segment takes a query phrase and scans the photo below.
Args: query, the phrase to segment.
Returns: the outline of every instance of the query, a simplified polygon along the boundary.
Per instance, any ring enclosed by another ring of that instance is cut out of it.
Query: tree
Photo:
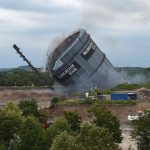
[[[83,146],[78,143],[77,142],[77,138],[74,136],[70,135],[65,131],[63,132],[56,136],[56,137],[53,141],[52,145],[51,150],[61,150],[59,149],[64,150],[85,150],[83,147]]]
[[[119,150],[118,145],[114,142],[112,134],[110,133],[108,129],[101,127],[100,127],[93,125],[88,124],[84,124],[81,129],[80,133],[79,134],[79,140],[77,141],[80,141],[85,149],[86,150]]]
[[[33,116],[28,116],[28,117],[24,119],[23,123],[20,130],[18,134],[19,140],[18,144],[15,143],[14,147],[13,147],[14,149],[25,150],[45,150],[47,149],[47,145],[49,142],[48,140],[44,141],[44,137],[43,139],[45,133],[44,130],[46,129],[43,129],[38,119]]]
[[[150,148],[150,110],[146,110],[143,115],[141,115],[137,121],[134,121],[132,125],[133,125],[133,131],[130,133],[132,133],[132,137],[136,139],[138,147],[139,150],[149,150]]]
[[[36,101],[32,99],[33,100],[24,100],[20,102],[18,106],[19,106],[19,107],[22,111],[23,115],[26,117],[32,114],[32,115],[37,116],[38,114],[38,106]]]
[[[71,130],[69,125],[67,121],[64,117],[60,117],[56,118],[51,126],[42,132],[42,139],[41,141],[43,144],[44,145],[42,150],[44,150],[45,147],[45,150],[51,147],[52,143],[56,136],[60,134],[65,131],[69,133],[71,133]]]
[[[12,72],[7,72],[3,79],[5,84],[5,86],[14,86],[14,82],[15,78],[14,77],[14,73]]]
[[[71,129],[76,132],[79,132],[81,124],[81,118],[78,113],[74,112],[64,112],[64,115],[67,121],[70,126]]]
[[[0,150],[7,150],[7,148],[5,144],[0,142]]]
[[[93,107],[90,111],[94,116],[95,117],[93,121],[97,126],[103,127],[108,129],[109,131],[110,132],[111,132],[113,136],[114,142],[119,143],[121,143],[122,139],[120,125],[120,123],[116,116],[114,115],[109,111],[105,108],[101,108]]]
[[[12,102],[8,102],[0,112],[0,142],[4,142],[6,145],[7,147],[9,144],[11,139],[13,139],[15,134],[17,133],[21,125],[23,119],[21,110]]]
[[[69,133],[71,133],[71,130],[69,125],[67,121],[64,117],[59,117],[55,119],[52,125],[48,128],[46,132],[46,136],[49,140],[50,146],[52,143],[54,138],[61,133],[65,131]]]
[[[64,131],[71,132],[70,126],[69,125],[66,119],[62,117],[59,117],[55,119],[53,125],[50,127],[53,128],[55,130],[56,134],[57,135]]]
[[[44,122],[46,118],[46,114],[45,114],[40,110],[38,110],[38,106],[36,101],[32,99],[33,100],[24,100],[20,102],[18,106],[19,106],[19,107],[22,111],[23,115],[26,117],[30,115],[32,115],[38,118],[41,123],[43,123]]]
[[[5,73],[4,72],[0,72],[0,86],[4,86],[4,77]]]
[[[43,78],[45,78],[47,82],[48,83],[43,83],[41,82],[36,74],[37,73],[35,73],[31,71],[27,71],[20,69],[14,69],[10,71],[2,72],[0,74],[0,85],[3,86],[31,86],[33,83],[36,86],[45,86],[45,84],[48,86],[53,84],[54,83],[54,79],[53,79],[49,76],[47,72],[40,73]]]
[[[54,108],[58,102],[59,100],[59,98],[58,97],[54,97],[51,99],[51,103],[50,108]]]
[[[114,143],[113,138],[111,133],[109,133],[108,129],[103,128],[99,127],[94,126],[96,125],[84,124],[81,128],[80,133],[78,134],[71,134],[66,131],[62,132],[55,137],[52,143],[51,150],[60,150],[58,149],[65,150],[119,150],[118,145]]]

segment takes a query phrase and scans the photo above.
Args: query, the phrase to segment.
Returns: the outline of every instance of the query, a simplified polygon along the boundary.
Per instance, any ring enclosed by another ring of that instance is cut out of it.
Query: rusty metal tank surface
[[[114,68],[105,55],[91,38],[89,34],[83,29],[79,29],[72,34],[67,37],[55,50],[49,54],[47,62],[47,69],[49,73],[50,74],[59,82],[65,86],[70,87],[76,87],[79,89],[85,89],[97,85],[103,88],[109,87],[113,84],[111,76],[116,72]]]

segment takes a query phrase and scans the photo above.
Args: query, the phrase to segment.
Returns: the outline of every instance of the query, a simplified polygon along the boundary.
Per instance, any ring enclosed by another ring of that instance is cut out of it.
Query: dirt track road
[[[0,106],[3,106],[7,101],[11,100],[17,103],[21,100],[24,99],[33,99],[37,100],[38,103],[40,108],[49,107],[50,103],[50,101],[52,98],[58,96],[56,97],[62,96],[62,95],[48,89],[35,89],[25,90],[21,90],[3,89],[5,90],[0,90]],[[114,105],[107,105],[107,108],[115,114],[119,118],[121,122],[126,123],[127,121],[127,117],[128,115],[139,111],[145,109],[149,109],[150,107],[150,103],[146,102],[142,102],[144,103],[139,103],[136,105]],[[49,112],[52,113],[49,115],[53,117],[56,115],[62,114],[64,110],[72,111],[76,111],[81,115],[83,119],[87,120],[88,118],[87,110],[89,109],[89,106],[82,105],[80,106],[65,105],[63,106],[57,106],[53,112]]]
[[[33,99],[37,100],[40,107],[43,108],[47,106],[49,106],[51,98],[55,97],[53,96],[59,96],[57,97],[61,96],[61,95],[54,92],[48,89],[41,89],[25,90],[17,90],[7,89],[3,89],[5,90],[0,90],[0,107],[2,107],[6,102],[10,100],[15,102],[16,103],[17,103],[22,100],[25,99]]]

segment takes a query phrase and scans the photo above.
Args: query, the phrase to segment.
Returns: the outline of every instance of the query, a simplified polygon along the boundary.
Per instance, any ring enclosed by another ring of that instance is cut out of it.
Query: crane
[[[22,58],[26,63],[27,61],[27,63],[31,69],[35,72],[40,80],[40,82],[48,85],[50,84],[48,82],[39,72],[32,64],[23,54],[20,50],[20,48],[15,44],[14,43],[13,47],[20,56],[21,58],[22,56]],[[51,86],[48,87],[53,90],[53,87]]]

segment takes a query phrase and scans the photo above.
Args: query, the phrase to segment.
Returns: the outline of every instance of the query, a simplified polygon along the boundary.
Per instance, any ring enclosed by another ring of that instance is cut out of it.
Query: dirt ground
[[[10,100],[15,102],[16,103],[17,103],[22,100],[25,99],[34,99],[38,101],[39,105],[39,106],[43,108],[47,106],[48,102],[50,103],[51,97],[52,99],[55,95],[56,96],[58,97],[62,95],[58,94],[57,94],[51,91],[52,90],[45,89],[41,89],[25,90],[18,90],[6,89],[2,89],[4,90],[0,90],[0,106],[2,107],[6,102]]]
[[[105,107],[118,117],[119,121],[120,119],[121,124],[126,124],[131,123],[127,120],[127,116],[136,112],[141,111],[144,109],[146,109],[150,108],[150,103],[146,103],[142,102],[144,103],[140,103],[136,105],[126,105],[120,104],[110,105],[104,106],[106,105],[96,106],[99,107],[103,107],[103,106]],[[56,117],[62,115],[64,111],[68,111],[77,112],[79,113],[83,120],[84,121],[89,121],[91,120],[91,116],[88,112],[88,110],[92,107],[87,105],[82,106],[84,105],[77,106],[71,105],[57,105],[54,109],[50,110],[48,110],[49,115],[49,119],[51,120]]]
[[[39,89],[25,90],[21,90],[3,89],[5,90],[0,90],[0,106],[2,107],[7,101],[11,100],[17,103],[21,100],[24,99],[33,99],[37,100],[38,104],[40,108],[48,108],[50,105],[50,101],[53,97],[58,96],[56,97],[62,96],[62,94],[58,94],[48,89]],[[128,123],[127,117],[128,115],[136,112],[141,111],[144,109],[149,109],[150,107],[150,102],[141,102],[136,105],[120,105],[122,104],[109,105],[105,106],[116,115],[119,119],[121,123]],[[56,117],[57,116],[62,115],[64,111],[75,111],[79,113],[83,119],[87,121],[91,119],[91,115],[90,117],[88,111],[90,108],[90,106],[86,105],[75,106],[73,105],[57,105],[55,109],[51,110],[48,109],[46,110],[49,114],[49,119],[52,119]]]

